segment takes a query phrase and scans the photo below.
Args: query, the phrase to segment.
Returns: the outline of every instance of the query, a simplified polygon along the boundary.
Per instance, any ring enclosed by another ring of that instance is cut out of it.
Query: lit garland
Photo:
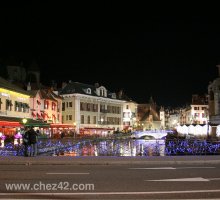
[[[98,139],[96,140],[83,140],[79,141],[69,140],[40,140],[38,143],[38,154],[43,155],[62,155],[67,154],[72,152],[76,156],[113,156],[157,156],[188,155],[207,155],[220,154],[220,143],[216,141],[217,142],[208,142],[205,140],[141,140],[132,140],[128,139],[122,140],[102,140]],[[14,145],[11,143],[7,143],[4,148],[0,148],[0,156],[23,156],[24,149],[23,145]]]

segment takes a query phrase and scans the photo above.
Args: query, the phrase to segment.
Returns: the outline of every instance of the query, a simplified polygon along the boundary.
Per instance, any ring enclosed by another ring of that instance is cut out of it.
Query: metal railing
[[[85,139],[83,138],[74,140],[73,138],[58,140],[60,139],[45,139],[39,140],[38,145],[38,149],[39,154],[54,155],[63,155],[68,152],[74,153],[74,155],[79,156],[89,155],[92,156],[159,156],[198,155],[220,155],[220,141],[216,140],[215,141],[199,140],[180,140],[176,139],[172,140],[143,140],[137,139],[135,140],[127,138],[123,139],[113,138],[93,138]],[[12,146],[12,144],[8,144],[4,148],[0,148],[0,155],[23,155],[23,145]]]

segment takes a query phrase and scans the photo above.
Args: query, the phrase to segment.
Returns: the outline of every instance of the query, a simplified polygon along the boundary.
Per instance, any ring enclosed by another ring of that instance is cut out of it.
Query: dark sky
[[[140,103],[147,102],[151,94],[158,105],[173,106],[183,105],[191,100],[191,95],[196,93],[201,94],[207,92],[208,83],[218,76],[216,65],[220,60],[220,21],[206,16],[195,16],[179,17],[157,16],[147,17],[141,22],[136,20],[105,19],[99,16],[99,20],[90,17],[84,18],[75,15],[56,12],[40,11],[33,8],[20,10],[14,7],[8,15],[4,14],[1,19],[0,57],[4,59],[12,55],[18,57],[28,63],[35,58],[40,66],[42,74],[42,82],[49,83],[52,79],[59,83],[70,80],[91,84],[98,82],[111,91],[117,91],[122,88],[128,96]]]

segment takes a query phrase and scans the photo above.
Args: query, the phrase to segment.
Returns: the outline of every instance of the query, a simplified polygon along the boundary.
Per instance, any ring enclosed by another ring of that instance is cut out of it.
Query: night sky
[[[98,20],[77,16],[70,13],[60,15],[56,12],[51,13],[40,11],[36,9],[20,10],[13,8],[9,14],[2,14],[1,21],[0,58],[4,60],[12,55],[20,59],[25,63],[30,63],[34,58],[39,65],[42,73],[41,79],[44,84],[47,84],[54,80],[59,84],[63,81],[71,80],[91,84],[97,82],[103,85],[111,91],[117,91],[123,89],[128,96],[140,103],[147,102],[151,95],[158,105],[173,106],[179,106],[183,105],[191,100],[191,95],[196,93],[201,94],[207,92],[208,83],[218,76],[216,64],[220,62],[220,23],[218,19],[213,19],[203,16],[191,16],[179,18],[163,16],[146,17],[142,22],[116,19],[106,20],[101,18]]]

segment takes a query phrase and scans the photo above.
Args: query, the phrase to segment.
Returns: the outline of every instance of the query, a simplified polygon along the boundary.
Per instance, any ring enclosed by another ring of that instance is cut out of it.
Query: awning
[[[36,117],[36,114],[33,112],[32,111],[32,116],[35,117]]]
[[[42,116],[38,113],[37,112],[37,117],[41,119],[42,119]]]
[[[113,128],[108,128],[94,127],[85,127],[81,129],[89,130],[93,129],[94,130],[116,130]]]
[[[18,122],[14,122],[4,121],[0,121],[0,127],[23,127],[23,125]]]
[[[49,127],[51,126],[47,123],[41,120],[36,120],[28,118],[27,119],[27,123],[26,121],[25,126],[41,127]],[[23,122],[20,123],[23,124]]]
[[[71,124],[50,124],[50,127],[53,128],[75,128],[75,126]]]

